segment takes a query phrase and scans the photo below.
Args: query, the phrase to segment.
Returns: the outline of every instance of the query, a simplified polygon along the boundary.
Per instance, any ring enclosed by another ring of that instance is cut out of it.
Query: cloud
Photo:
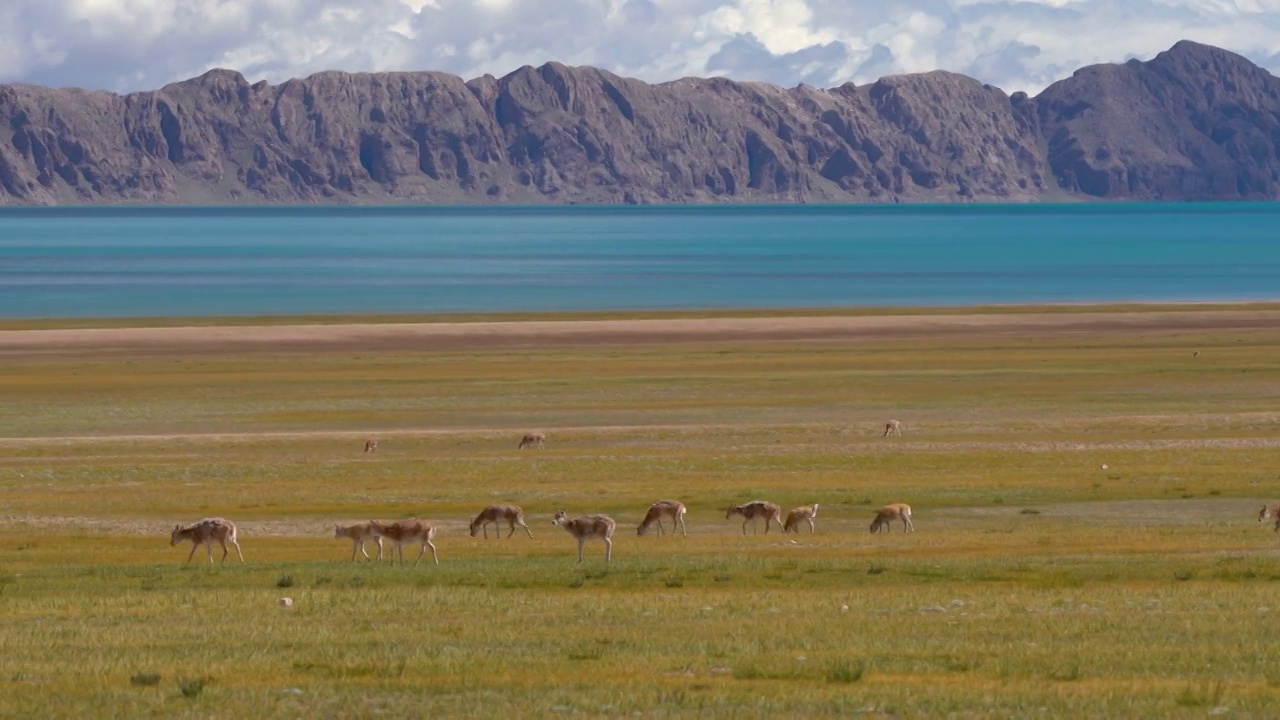
[[[239,70],[252,80],[280,81],[330,69],[353,71],[442,70],[468,78],[556,60],[571,65],[589,64],[650,81],[714,74],[791,86],[802,82],[818,86],[869,82],[887,74],[943,69],[964,73],[1005,89],[1035,92],[1086,64],[1148,58],[1184,38],[1232,49],[1280,75],[1280,0],[0,0],[0,81],[127,91],[155,88],[220,66]]]

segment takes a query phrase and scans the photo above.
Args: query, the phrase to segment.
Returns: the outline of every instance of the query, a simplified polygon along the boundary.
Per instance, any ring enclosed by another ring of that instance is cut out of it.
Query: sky
[[[153,89],[221,66],[273,83],[322,71],[440,70],[470,78],[555,61],[570,65],[591,65],[651,82],[712,75],[792,86],[802,83],[822,87],[871,82],[885,75],[941,69],[962,73],[1007,90],[1035,93],[1083,65],[1149,58],[1184,38],[1229,49],[1280,75],[1280,0],[0,0],[0,81],[125,91]]]

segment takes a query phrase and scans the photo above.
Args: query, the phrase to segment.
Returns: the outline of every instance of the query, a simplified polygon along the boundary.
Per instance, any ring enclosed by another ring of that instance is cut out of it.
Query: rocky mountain
[[[691,78],[653,85],[588,67],[571,68],[556,63],[468,81],[434,72],[358,74],[327,72],[273,86],[222,69],[151,92],[127,94],[0,84],[0,113],[11,134],[0,136],[0,204],[223,203],[589,203],[1032,201],[1040,199],[1280,199],[1280,80],[1232,52],[1184,41],[1150,61],[1086,67],[1031,99],[947,71],[887,77],[869,85],[786,89],[764,84]]]

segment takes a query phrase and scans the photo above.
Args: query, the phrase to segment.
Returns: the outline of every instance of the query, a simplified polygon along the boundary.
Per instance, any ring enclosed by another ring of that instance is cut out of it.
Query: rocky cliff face
[[[1136,199],[1280,198],[1280,80],[1232,53],[1184,41],[1151,61],[1088,67],[1031,99],[946,72],[889,77],[867,86],[791,89],[719,79],[685,79],[653,86],[588,67],[570,68],[556,63],[468,81],[442,73],[321,74],[271,87],[222,69],[154,91],[127,95],[15,85],[0,86],[0,118],[7,118],[11,136],[0,135],[0,204],[139,203],[633,203],[1029,200],[1067,196]]]
[[[1097,198],[1177,200],[1182,199],[1280,199],[1280,80],[1236,54],[1184,41],[1150,61],[1088,67],[1076,72],[1073,77],[1050,86],[1034,100],[1034,110],[1056,183],[1067,191]]]

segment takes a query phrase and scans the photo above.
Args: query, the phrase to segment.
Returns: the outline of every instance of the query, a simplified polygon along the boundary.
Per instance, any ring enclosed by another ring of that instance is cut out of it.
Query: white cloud
[[[251,79],[276,82],[321,71],[442,70],[468,78],[550,61],[594,65],[651,81],[717,74],[790,86],[800,82],[823,86],[872,81],[885,74],[943,69],[968,74],[1006,89],[1036,91],[1085,64],[1150,57],[1181,39],[1191,39],[1237,51],[1280,74],[1280,0],[0,0],[0,81],[127,90],[150,89],[218,66],[239,70]]]

